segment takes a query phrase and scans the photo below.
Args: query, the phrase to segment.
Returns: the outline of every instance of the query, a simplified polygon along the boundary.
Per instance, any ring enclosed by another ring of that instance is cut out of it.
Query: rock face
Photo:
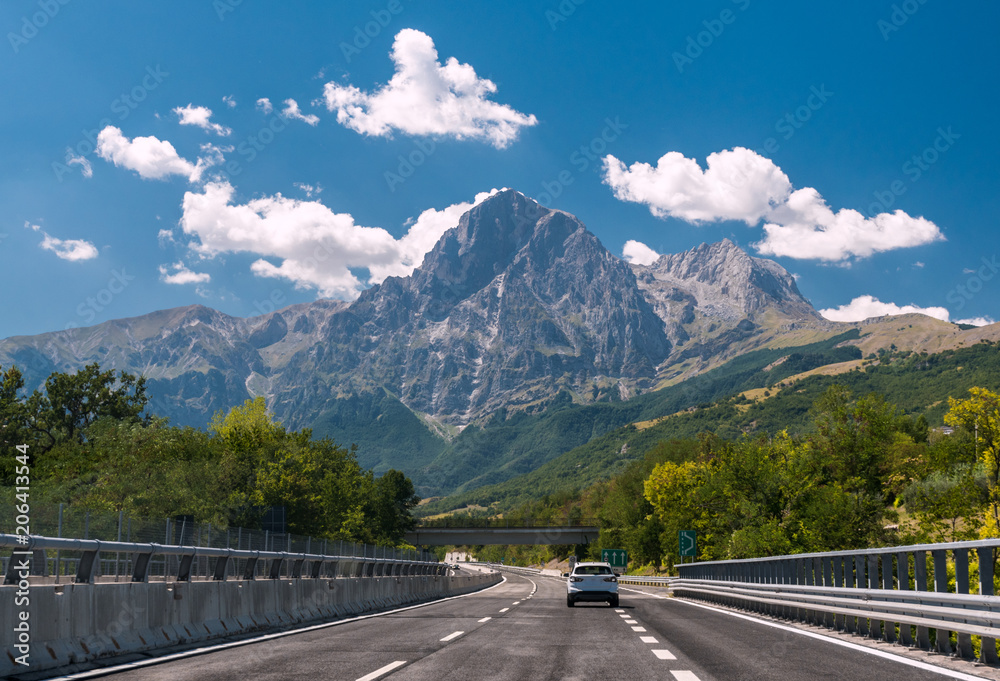
[[[516,191],[506,190],[477,205],[441,238],[410,277],[390,277],[349,303],[320,300],[241,320],[199,305],[177,308],[91,327],[0,341],[0,365],[19,364],[33,389],[53,371],[73,371],[90,362],[148,376],[154,412],[171,417],[175,424],[204,425],[216,410],[227,409],[251,396],[265,395],[276,415],[291,428],[309,427],[336,402],[361,394],[379,394],[397,400],[444,433],[487,417],[500,408],[542,409],[560,393],[580,402],[623,398],[652,388],[678,364],[748,349],[762,338],[795,324],[824,323],[798,291],[792,277],[774,262],[750,257],[729,240],[664,257],[647,267],[628,264],[610,253],[572,214],[544,208]]]

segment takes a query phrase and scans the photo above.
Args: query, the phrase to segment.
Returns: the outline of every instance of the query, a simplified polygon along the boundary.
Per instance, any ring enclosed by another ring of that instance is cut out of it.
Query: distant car
[[[563,574],[567,577],[567,607],[573,607],[576,602],[587,601],[607,601],[611,607],[619,606],[618,580],[609,563],[603,562],[582,562],[575,565],[570,573]]]

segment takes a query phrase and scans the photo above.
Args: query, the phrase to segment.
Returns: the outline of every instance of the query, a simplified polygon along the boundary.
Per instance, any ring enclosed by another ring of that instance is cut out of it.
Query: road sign
[[[679,531],[679,555],[683,557],[688,556],[695,557],[697,552],[696,531],[690,530]]]
[[[627,551],[619,549],[602,549],[601,554],[601,561],[609,563],[612,567],[619,568],[627,568],[628,556]]]

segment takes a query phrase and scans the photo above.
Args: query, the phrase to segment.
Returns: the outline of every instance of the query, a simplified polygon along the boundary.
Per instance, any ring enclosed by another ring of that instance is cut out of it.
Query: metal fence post
[[[898,552],[896,558],[897,576],[898,590],[911,590],[910,579],[909,554],[906,552]],[[900,640],[903,645],[912,646],[913,642],[912,629],[910,624],[899,622],[900,636]]]
[[[968,553],[968,549],[956,549],[952,551],[955,566],[956,584],[956,593],[961,594],[969,594],[969,576]],[[957,632],[957,640],[958,656],[965,659],[973,659],[972,639],[970,634]]]
[[[866,589],[866,563],[864,555],[856,555],[854,558],[856,574],[856,584],[859,589]],[[867,617],[857,616],[857,633],[862,636],[869,636],[869,621]]]
[[[932,553],[934,565],[934,573],[935,591],[940,592],[948,592],[947,560],[946,551],[942,550],[933,550]],[[946,655],[950,655],[952,651],[949,638],[949,631],[938,628],[936,631],[936,646],[937,652]]]
[[[985,596],[992,596],[994,592],[993,570],[994,548],[978,548],[977,552],[979,571],[979,594]],[[994,665],[1000,663],[997,653],[995,639],[983,637],[981,641],[981,651],[980,658],[983,663]]]
[[[924,551],[918,551],[913,554],[914,562],[914,572],[915,590],[919,592],[928,592],[927,567],[927,553]],[[916,626],[916,635],[917,639],[916,644],[919,648],[926,650],[930,650],[929,630],[926,626]]]
[[[882,588],[890,591],[894,589],[893,555],[888,553],[880,555],[882,570]],[[884,630],[883,634],[884,640],[890,643],[894,643],[897,639],[896,632],[896,623],[888,620],[883,620],[883,626]]]

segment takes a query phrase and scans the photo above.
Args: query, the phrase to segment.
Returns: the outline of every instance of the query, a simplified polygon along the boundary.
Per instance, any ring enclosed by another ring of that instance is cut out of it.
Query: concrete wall
[[[404,576],[394,577],[170,583],[110,583],[31,586],[30,593],[30,667],[16,664],[14,625],[22,608],[15,606],[15,587],[0,587],[0,636],[7,654],[0,659],[0,678],[136,652],[317,620],[366,612],[475,591],[501,581],[498,573],[478,573],[453,576]]]

